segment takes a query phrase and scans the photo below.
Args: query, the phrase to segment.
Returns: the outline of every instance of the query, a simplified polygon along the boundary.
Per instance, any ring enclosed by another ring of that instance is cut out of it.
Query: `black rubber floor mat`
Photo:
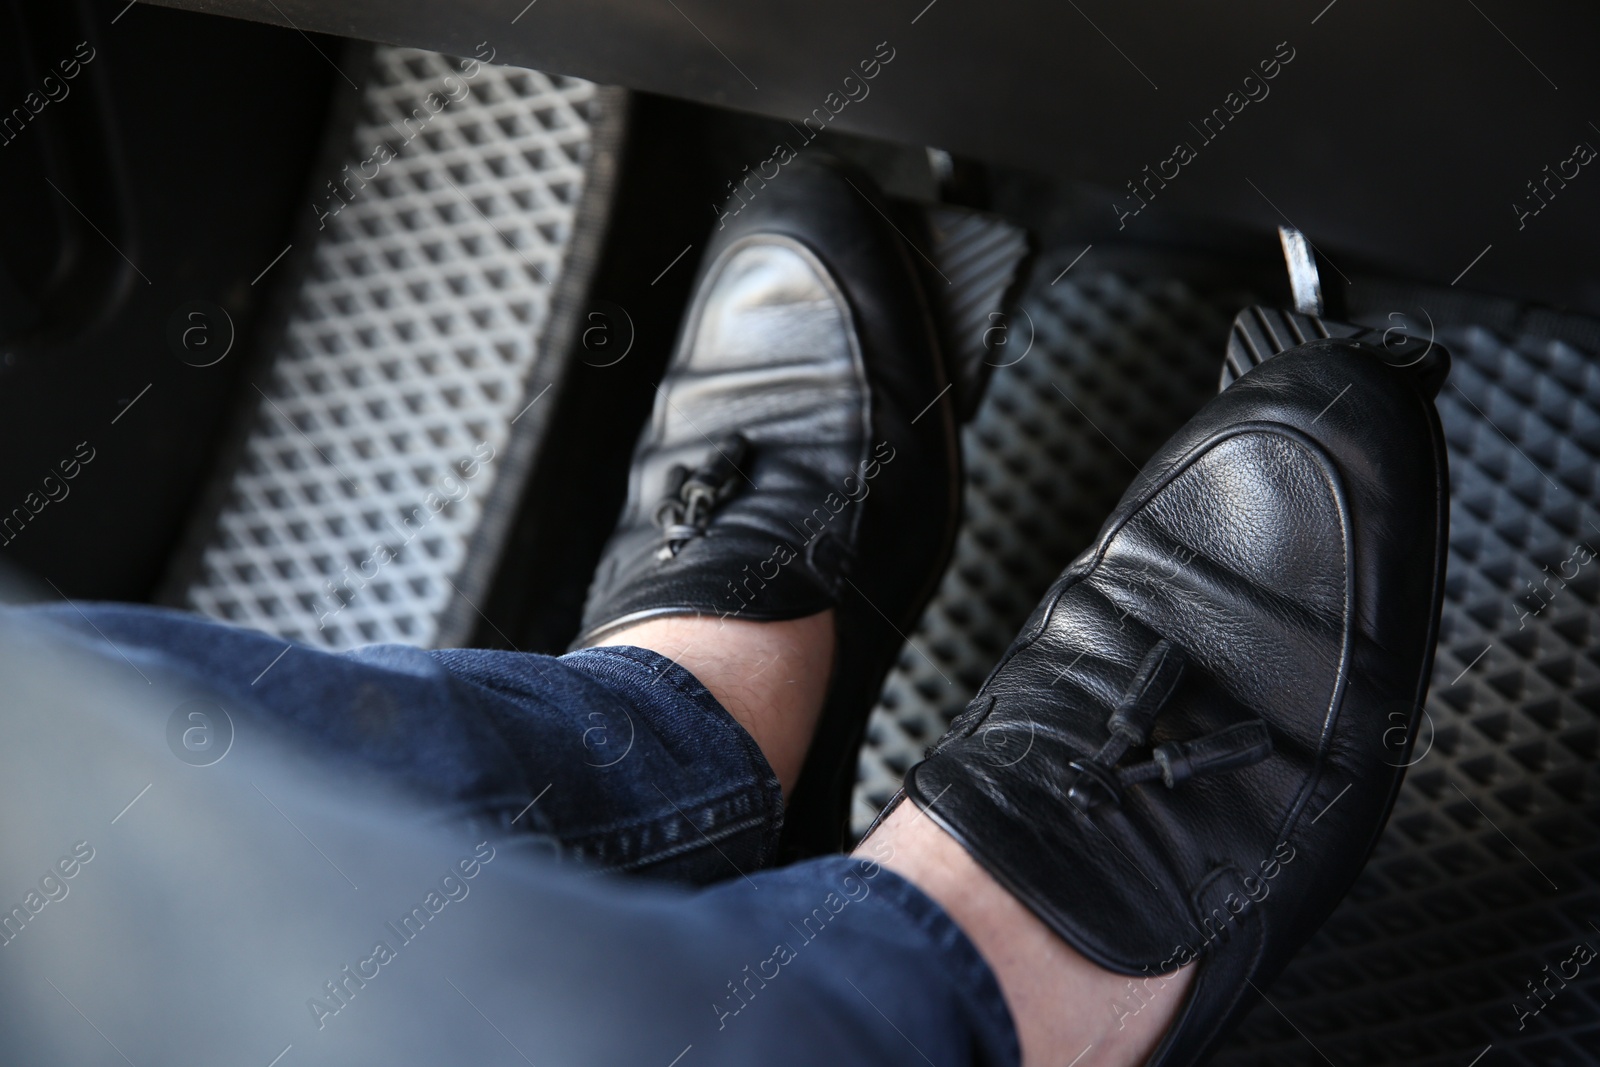
[[[1565,342],[1528,333],[1507,337],[1471,325],[1440,330],[1456,361],[1438,402],[1452,463],[1451,543],[1444,610],[1431,696],[1394,815],[1370,863],[1341,907],[1267,994],[1218,1064],[1414,1064],[1495,1067],[1506,1064],[1571,1067],[1600,1061],[1600,637],[1600,361]]]
[[[1600,1063],[1600,562],[1600,367],[1595,322],[1450,294],[1374,288],[1361,322],[1422,330],[1429,313],[1456,364],[1439,400],[1452,465],[1451,545],[1444,612],[1430,700],[1393,819],[1351,893],[1214,1061],[1228,1065],[1375,1064],[1571,1067]],[[1044,255],[1011,330],[1032,330],[1033,349],[1017,364],[999,370],[966,437],[968,515],[950,572],[907,647],[872,719],[854,816],[863,825],[976,689],[1050,579],[1087,544],[1139,464],[1213,392],[1231,315],[1250,298],[1133,273],[1095,273],[1086,263],[1050,284],[1079,250],[1066,248]]]

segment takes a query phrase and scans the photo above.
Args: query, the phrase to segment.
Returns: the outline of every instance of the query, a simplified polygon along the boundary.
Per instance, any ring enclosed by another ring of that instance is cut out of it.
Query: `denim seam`
[[[559,667],[600,685],[639,712],[638,687],[665,682],[672,696],[691,702],[727,738],[732,738],[745,759],[746,771],[736,788],[694,797],[667,813],[647,809],[646,815],[585,829],[581,835],[562,833],[539,810],[529,812],[522,833],[552,841],[562,853],[601,869],[631,870],[704,850],[689,831],[720,843],[752,830],[758,831],[747,864],[757,870],[771,865],[775,858],[782,816],[782,792],[758,745],[689,671],[649,650],[616,646],[582,651],[577,662],[556,662]],[[526,807],[526,796],[501,795],[478,799],[476,810],[512,833],[519,832],[508,820]],[[488,684],[485,679],[461,676],[449,662],[441,662],[453,684],[470,686],[500,699],[525,700],[530,694],[522,687]],[[514,749],[497,717],[491,716],[488,723],[509,756]],[[533,787],[519,765],[524,791]],[[536,668],[543,657],[525,653]]]
[[[733,789],[697,795],[691,799],[678,801],[677,808],[683,812],[700,811],[715,815],[711,810],[720,806],[736,807],[734,814],[742,815],[749,811],[765,812],[767,806],[761,796],[753,795],[748,787],[742,785]],[[663,816],[644,819],[630,818],[594,825],[585,830],[583,837],[592,837],[612,834],[632,828],[662,821]]]
[[[642,676],[653,684],[664,681],[679,695],[695,703],[741,748],[746,757],[760,801],[766,813],[759,852],[759,867],[769,866],[776,856],[784,815],[781,787],[768,761],[752,737],[690,671],[656,652],[634,646],[606,646],[586,649],[561,658],[578,657],[607,661],[595,664],[601,671],[621,681],[635,685]]]
[[[709,815],[710,830],[703,829],[687,811],[599,830],[565,840],[567,845],[587,856],[596,856],[595,843],[614,842],[618,846],[615,850],[622,858],[606,863],[622,870],[687,853],[702,847],[702,842],[715,845],[747,830],[764,826],[769,818],[762,808],[740,793],[729,793],[694,806],[694,812]],[[670,835],[658,833],[669,826],[690,829],[701,835],[699,842],[682,833],[673,836],[676,842],[669,847],[648,849],[639,842],[654,832],[663,837]]]
[[[715,849],[719,840],[725,840],[747,830],[762,825],[766,816],[757,813],[739,822],[724,824],[716,837],[707,837],[702,841],[684,841],[678,846],[645,854],[623,865],[618,865],[614,869],[628,871],[640,869],[654,864],[703,850],[707,845]],[[739,869],[729,858],[729,863],[735,872],[742,875],[747,873]]]

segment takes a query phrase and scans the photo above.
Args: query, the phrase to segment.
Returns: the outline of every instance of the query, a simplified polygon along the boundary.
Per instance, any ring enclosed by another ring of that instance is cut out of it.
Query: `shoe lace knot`
[[[1083,812],[1108,799],[1120,805],[1127,787],[1160,779],[1169,789],[1195,776],[1236,769],[1262,760],[1271,752],[1271,739],[1265,723],[1258,719],[1248,720],[1191,740],[1162,742],[1151,749],[1151,759],[1118,767],[1127,751],[1144,746],[1157,717],[1168,703],[1185,671],[1187,660],[1181,649],[1162,638],[1148,651],[1106,723],[1111,736],[1093,756],[1069,762],[1076,775],[1067,796]]]
[[[733,433],[714,443],[712,450],[698,466],[692,469],[680,464],[674,465],[668,472],[666,493],[654,510],[653,521],[662,530],[662,543],[655,557],[663,561],[673,559],[690,540],[705,535],[715,510],[736,493],[743,475],[740,467],[749,449],[749,441],[742,434]]]

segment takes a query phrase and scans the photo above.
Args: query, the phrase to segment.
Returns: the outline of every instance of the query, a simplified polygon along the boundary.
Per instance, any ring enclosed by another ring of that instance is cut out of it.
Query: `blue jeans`
[[[370,1063],[787,1064],[1016,1064],[1020,1054],[1009,1014],[988,965],[936,903],[870,857],[832,857],[770,871],[783,813],[778,783],[757,747],[696,678],[653,652],[635,648],[592,649],[556,658],[518,653],[374,646],[334,655],[175,612],[136,607],[72,604],[0,611],[0,871],[0,999],[11,1017],[0,1029],[0,1062],[189,1062]]]

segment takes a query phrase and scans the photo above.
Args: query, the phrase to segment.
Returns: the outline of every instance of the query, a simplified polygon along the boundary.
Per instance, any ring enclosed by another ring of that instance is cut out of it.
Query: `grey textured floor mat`
[[[253,424],[238,464],[225,472],[221,508],[176,577],[175,601],[222,619],[337,650],[379,640],[430,646],[459,642],[470,630],[522,477],[531,419],[517,425],[553,378],[540,357],[578,223],[598,127],[616,98],[586,81],[378,45],[349,142],[349,165],[324,192],[313,266],[302,277],[283,341],[251,396]]]
[[[1600,958],[1571,973],[1576,945],[1600,946],[1600,561],[1583,559],[1600,546],[1600,370],[1595,355],[1551,336],[1592,336],[1593,324],[1541,312],[1508,324],[1502,309],[1479,308],[1500,332],[1470,325],[1475,305],[1458,297],[1435,302],[1440,334],[1457,361],[1439,402],[1452,464],[1451,543],[1444,614],[1427,714],[1393,818],[1352,892],[1214,1061],[1229,1064],[1579,1065],[1600,1063]],[[1033,351],[1016,366],[1000,369],[966,439],[968,517],[949,573],[887,684],[870,726],[853,815],[860,829],[974,691],[1050,579],[1085,546],[1141,462],[1213,392],[1228,321],[1247,296],[1200,292],[1181,283],[1078,271],[1048,283],[1077,249],[1044,256],[1023,305],[1036,331]],[[1385,314],[1373,311],[1368,324],[1388,325]]]

